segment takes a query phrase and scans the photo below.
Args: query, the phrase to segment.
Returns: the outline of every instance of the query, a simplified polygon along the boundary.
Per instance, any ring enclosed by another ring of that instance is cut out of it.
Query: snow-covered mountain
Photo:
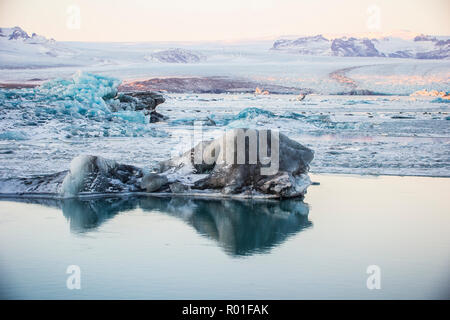
[[[0,41],[9,40],[16,40],[16,42],[22,42],[26,44],[54,44],[56,40],[52,39],[48,39],[43,36],[33,33],[29,37],[28,33],[21,28],[17,26],[12,28],[0,28]]]
[[[336,56],[353,57],[374,57],[383,56],[375,47],[373,42],[368,39],[358,39],[351,37],[353,38],[348,38],[334,39],[331,44],[331,49],[332,53]]]
[[[24,40],[31,38],[30,37],[26,32],[19,27],[15,27],[13,28],[0,28],[0,37],[5,38],[7,38],[9,40],[15,40],[19,39]]]
[[[272,49],[305,55],[310,55],[354,57],[381,57],[404,58],[429,59],[446,59],[450,58],[450,37],[434,37],[426,35],[419,35],[412,39],[403,39],[395,37],[384,37],[380,39],[376,39],[349,37],[344,37],[328,39],[321,35],[305,37],[292,40],[281,39],[274,42]]]
[[[207,58],[199,53],[190,50],[179,48],[171,48],[171,49],[159,51],[146,56],[146,59],[150,61],[156,61],[166,63],[197,63]]]
[[[19,27],[14,27],[12,28],[0,28],[0,53],[3,64],[13,68],[20,65],[22,59],[26,59],[29,65],[33,65],[48,64],[47,58],[52,58],[56,57],[65,58],[71,57],[75,52],[60,43],[58,43],[53,39],[48,39],[33,32],[31,36],[29,34]]]
[[[167,44],[155,43],[117,43],[99,43],[65,42],[56,41],[34,33],[30,34],[18,26],[10,28],[0,28],[0,69],[38,69],[50,67],[64,67],[121,65],[132,63],[157,63],[188,64],[206,61],[206,56],[199,51],[181,47],[167,48]]]
[[[289,40],[281,39],[276,41],[273,45],[272,49],[279,50],[295,51],[297,53],[307,55],[331,55],[330,41],[321,35],[310,37],[304,37],[293,40]]]

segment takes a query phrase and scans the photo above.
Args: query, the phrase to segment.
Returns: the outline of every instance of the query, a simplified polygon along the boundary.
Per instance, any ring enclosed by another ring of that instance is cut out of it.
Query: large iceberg
[[[249,129],[232,129],[220,137],[210,141],[200,143],[190,150],[179,157],[161,162],[159,171],[169,176],[169,181],[180,182],[180,176],[184,179],[181,183],[185,188],[177,186],[177,191],[186,189],[195,190],[218,190],[222,194],[228,195],[237,194],[245,196],[258,196],[262,195],[279,198],[300,197],[304,195],[310,183],[308,175],[309,165],[313,158],[313,151],[305,147],[299,143],[276,131]],[[191,182],[185,179],[187,177],[191,178]]]
[[[34,195],[68,198],[84,195],[144,192],[162,195],[176,195],[217,197],[270,198],[286,198],[303,197],[311,182],[308,175],[309,165],[314,155],[312,150],[276,131],[248,129],[234,129],[213,140],[201,142],[180,156],[159,163],[151,172],[131,165],[122,164],[96,156],[80,156],[71,161],[70,170],[50,175],[27,178],[8,178],[0,181],[0,192],[3,196]]]

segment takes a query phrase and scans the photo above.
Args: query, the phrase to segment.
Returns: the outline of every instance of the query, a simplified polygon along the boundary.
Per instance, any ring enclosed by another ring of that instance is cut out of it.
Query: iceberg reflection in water
[[[285,241],[290,236],[312,226],[312,222],[308,218],[309,209],[307,204],[298,200],[285,200],[281,201],[271,200],[260,201],[240,200],[222,200],[174,198],[138,197],[121,198],[84,199],[47,200],[29,199],[26,202],[61,208],[63,214],[69,222],[71,231],[75,233],[91,232],[108,220],[123,212],[139,208],[146,212],[155,211],[182,219],[186,223],[194,228],[199,234],[215,240],[230,256],[242,256],[266,252]]]

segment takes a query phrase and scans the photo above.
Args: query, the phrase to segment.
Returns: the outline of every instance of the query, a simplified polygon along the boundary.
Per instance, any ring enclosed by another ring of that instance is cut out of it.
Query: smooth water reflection
[[[256,253],[266,253],[272,248],[282,243],[290,236],[312,226],[312,222],[308,220],[309,209],[307,204],[298,200],[275,201],[271,200],[212,200],[180,198],[136,197],[122,198],[116,198],[49,200],[26,200],[25,202],[60,208],[64,216],[68,220],[71,232],[78,233],[84,233],[94,231],[109,219],[113,219],[121,213],[139,208],[146,212],[154,211],[176,217],[193,227],[200,234],[214,240],[231,256],[244,256]]]
[[[183,198],[119,198],[87,200],[0,200],[0,298],[37,299],[340,299],[448,299],[450,295],[450,218],[447,199],[450,182],[448,178],[394,177],[365,177],[334,175],[320,175],[311,177],[321,185],[309,187],[306,198],[309,205],[299,201],[262,201],[198,200]],[[68,290],[66,268],[77,264],[82,270],[81,290]],[[381,268],[381,290],[367,289],[367,267],[375,264]]]

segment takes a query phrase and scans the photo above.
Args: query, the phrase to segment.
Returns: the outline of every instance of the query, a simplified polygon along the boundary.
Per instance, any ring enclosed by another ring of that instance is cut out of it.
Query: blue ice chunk
[[[254,107],[244,108],[236,117],[235,120],[246,119],[254,119],[254,118],[262,115],[271,118],[273,118],[277,116],[273,113],[269,111],[262,109]]]
[[[87,73],[78,72],[70,79],[57,79],[48,81],[33,90],[35,94],[42,97],[47,101],[57,101],[60,105],[67,106],[68,101],[72,102],[75,107],[86,109],[88,114],[94,115],[99,114],[110,113],[111,111],[107,104],[107,100],[113,99],[117,92],[117,88],[120,83],[119,79],[113,78]]]
[[[114,116],[126,121],[131,122],[133,122],[143,124],[149,123],[149,119],[141,112],[137,111],[118,111],[113,114]]]
[[[436,103],[450,103],[450,99],[444,99],[440,97],[438,98],[437,98],[431,101],[431,102]]]
[[[0,89],[0,104],[8,119],[13,118],[17,119],[16,125],[31,126],[46,126],[47,130],[40,130],[39,135],[45,131],[66,137],[78,136],[83,137],[107,136],[111,137],[126,136],[162,136],[167,134],[160,130],[156,130],[149,123],[148,116],[144,115],[142,111],[120,110],[121,105],[115,98],[120,80],[108,77],[87,73],[79,72],[69,79],[57,79],[48,81],[39,87],[19,89]],[[2,134],[2,139],[19,139],[27,137],[16,134]]]
[[[28,135],[21,131],[17,131],[9,130],[11,131],[6,131],[2,133],[0,133],[0,140],[25,140],[29,139]]]
[[[349,100],[345,102],[344,105],[348,105],[365,104],[373,104],[373,102],[365,100]]]

